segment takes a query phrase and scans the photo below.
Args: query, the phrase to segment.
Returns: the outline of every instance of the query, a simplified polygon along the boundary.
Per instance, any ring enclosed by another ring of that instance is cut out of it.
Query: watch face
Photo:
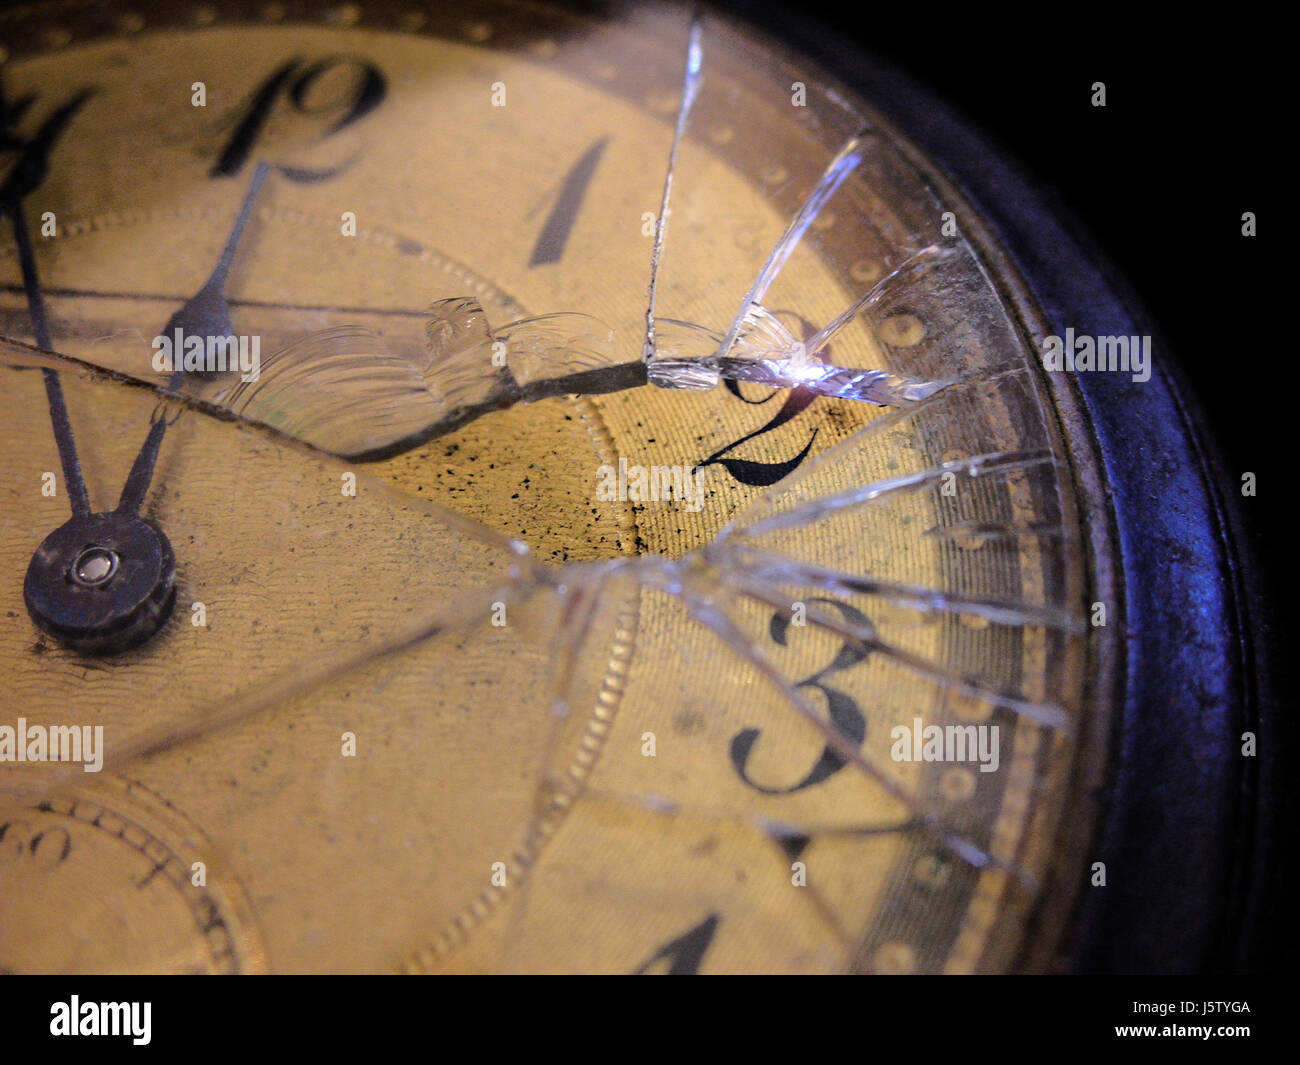
[[[0,355],[0,657],[6,686],[0,736],[0,968],[22,972],[955,972],[1042,969],[1059,953],[1080,893],[1096,882],[1097,789],[1117,757],[1125,583],[1099,444],[1082,427],[1072,375],[1043,357],[1058,338],[984,215],[874,106],[802,55],[725,16],[656,6],[596,15],[532,5],[470,3],[424,13],[393,5],[162,5],[146,15],[27,10],[4,59]],[[1148,379],[1150,345],[1125,336],[1123,373]]]

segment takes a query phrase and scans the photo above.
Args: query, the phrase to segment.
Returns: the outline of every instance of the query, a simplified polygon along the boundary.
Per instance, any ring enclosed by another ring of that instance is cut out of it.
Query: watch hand
[[[51,346],[46,313],[31,238],[23,213],[22,200],[42,184],[49,172],[49,156],[55,142],[69,121],[93,93],[90,89],[84,90],[54,112],[30,139],[24,139],[12,131],[10,124],[22,116],[31,100],[23,100],[11,108],[0,76],[0,137],[5,148],[18,148],[21,153],[0,187],[0,210],[8,214],[17,247],[21,273],[34,335],[38,346],[47,351]],[[73,514],[86,516],[90,511],[89,500],[76,449],[75,439],[57,374],[44,370],[44,382],[52,426]]]
[[[122,491],[116,511],[125,514],[138,514],[149,486],[165,432],[171,423],[159,413],[155,413],[150,430],[133,464]]]
[[[75,439],[58,374],[47,369],[42,371],[52,427],[73,515],[83,516],[90,514],[90,504],[76,448]],[[0,205],[9,216],[18,251],[19,262],[34,336],[38,347],[49,351],[51,343],[34,255],[20,199]]]
[[[179,333],[185,337],[215,338],[233,336],[233,331],[225,288],[230,268],[255,200],[269,170],[269,164],[261,163],[257,167],[216,266],[207,280],[169,319],[161,334],[169,340]],[[181,367],[179,344],[174,355],[176,360],[170,386],[176,388],[186,373]],[[219,371],[201,370],[194,373],[200,378],[213,379]]]
[[[255,199],[269,168],[264,162],[258,166],[217,264],[209,278],[195,295],[171,316],[162,334],[170,338],[176,335],[210,337],[227,337],[233,334],[225,291],[229,269]],[[117,511],[122,514],[133,515],[137,513],[148,490],[164,436],[170,422],[160,416],[154,418],[149,432],[134,462],[120,498]],[[172,390],[179,385],[186,372],[181,367],[177,344],[177,361],[168,387]],[[216,374],[198,370],[196,376],[209,377]]]

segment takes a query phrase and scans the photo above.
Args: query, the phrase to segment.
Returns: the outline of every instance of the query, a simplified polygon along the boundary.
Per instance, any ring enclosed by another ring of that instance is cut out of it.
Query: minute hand
[[[229,271],[256,198],[269,169],[268,164],[262,163],[257,168],[215,268],[200,289],[171,316],[165,326],[162,335],[168,338],[175,336],[178,329],[185,337],[224,338],[233,334],[226,289]],[[184,372],[179,365],[179,352],[175,352],[176,362],[169,388],[178,387]],[[196,371],[196,376],[206,379],[216,376],[212,371]]]
[[[203,286],[172,315],[164,329],[163,336],[173,337],[179,329],[184,336],[225,337],[232,335],[230,315],[225,289],[228,273],[255,200],[268,170],[267,164],[259,164],[215,268]],[[135,460],[119,501],[118,511],[131,514],[137,513],[148,490],[168,423],[164,418],[158,417],[154,421],[143,445]],[[180,352],[176,351],[174,368],[168,386],[171,391],[179,386],[185,375],[180,365]],[[207,376],[205,371],[197,371],[196,376]]]

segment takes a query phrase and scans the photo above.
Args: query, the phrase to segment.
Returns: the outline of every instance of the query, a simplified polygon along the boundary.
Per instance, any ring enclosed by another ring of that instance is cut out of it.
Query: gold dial
[[[0,768],[0,967],[25,970],[519,971],[972,971],[1043,965],[1059,932],[1091,812],[1080,797],[1108,721],[1097,652],[1084,638],[1092,581],[1080,517],[1089,456],[1068,451],[1035,350],[1035,313],[975,213],[873,109],[798,56],[729,21],[658,7],[609,21],[531,6],[468,4],[439,16],[333,6],[291,21],[273,4],[252,20],[185,5],[103,25],[30,12],[3,69],[16,227],[0,250],[0,330],[4,335],[0,565],[9,754]],[[423,433],[454,387],[480,397],[550,336],[539,374],[563,366],[575,327],[605,336],[613,364],[643,358],[652,254],[657,247],[651,367],[678,335],[725,337],[750,298],[772,334],[810,343],[799,364],[879,370],[938,388],[924,398],[879,404],[722,378],[712,388],[642,387],[538,400]],[[93,514],[111,514],[148,437],[157,455],[121,543],[76,534],[54,563],[49,538],[78,508],[51,426],[49,378],[58,378]],[[144,637],[70,636],[79,609],[125,579],[144,523],[171,544],[173,582],[151,569]],[[235,369],[168,366],[158,339],[228,323]],[[448,355],[453,306],[486,323],[482,355]],[[40,548],[70,607],[22,581]],[[94,932],[62,919],[91,895],[107,915]]]

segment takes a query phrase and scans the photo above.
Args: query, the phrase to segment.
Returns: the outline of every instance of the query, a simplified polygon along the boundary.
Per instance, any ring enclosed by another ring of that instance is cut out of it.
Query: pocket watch
[[[1242,619],[1214,487],[1158,346],[1030,200],[988,200],[991,163],[953,163],[957,124],[925,121],[926,98],[879,66],[840,72],[724,13],[669,6],[600,10],[506,3],[308,3],[39,5],[1,14],[4,236],[0,248],[0,544],[4,693],[0,729],[0,967],[15,972],[986,972],[1114,965],[1151,907],[1176,906],[1185,935],[1147,944],[1146,966],[1193,967],[1221,909],[1202,849],[1144,837],[1144,823],[1172,809],[1219,843],[1236,829],[1231,797],[1254,770],[1242,748]],[[1180,623],[1189,654],[1160,650]]]

